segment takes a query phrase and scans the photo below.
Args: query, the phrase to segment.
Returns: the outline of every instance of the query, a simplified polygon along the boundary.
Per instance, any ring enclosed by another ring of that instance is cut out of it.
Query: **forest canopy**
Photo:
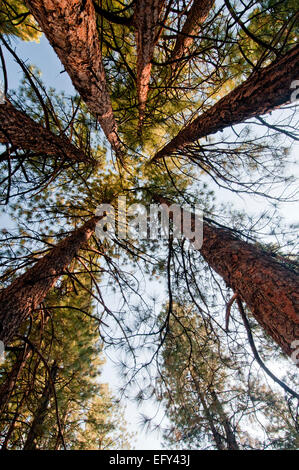
[[[140,413],[140,427],[149,433],[159,432],[161,445],[177,449],[245,450],[250,449],[299,449],[298,399],[299,321],[298,262],[296,256],[296,223],[293,212],[297,199],[294,155],[299,137],[296,112],[299,84],[298,9],[296,0],[185,0],[2,0],[0,8],[0,56],[2,88],[0,96],[0,150],[2,223],[0,269],[0,342],[5,358],[0,364],[0,445],[2,449],[47,450],[132,449],[137,437],[126,422],[124,404],[132,401],[141,406],[150,403],[151,414]],[[66,74],[72,84],[67,91],[58,90],[32,59],[19,53],[23,41],[39,44],[40,55],[52,48],[59,62],[57,75]],[[106,357],[117,369],[118,390],[113,393],[101,377]],[[11,86],[12,74],[19,77],[17,90]]]

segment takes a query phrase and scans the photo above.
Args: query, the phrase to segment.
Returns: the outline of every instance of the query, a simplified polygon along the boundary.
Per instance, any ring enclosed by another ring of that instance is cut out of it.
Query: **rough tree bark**
[[[221,228],[210,223],[204,222],[203,227],[203,243],[199,251],[209,266],[223,278],[228,287],[232,289],[245,303],[259,324],[268,333],[287,355],[291,356],[294,351],[293,342],[299,339],[299,275],[292,269],[283,264],[264,250],[239,238],[230,230],[226,228]],[[161,204],[171,205],[171,201],[159,196],[153,198]]]
[[[86,222],[83,226],[76,230],[69,236],[56,245],[49,253],[42,258],[31,268],[25,273],[19,277],[9,286],[0,292],[0,338],[6,346],[14,336],[18,333],[19,328],[22,323],[38,306],[42,301],[50,289],[64,272],[65,268],[70,264],[79,251],[86,243],[94,232],[97,223],[101,217],[95,216]]]
[[[0,143],[10,143],[14,147],[19,149],[30,150],[43,155],[59,155],[65,159],[81,162],[86,162],[90,159],[84,152],[77,148],[64,136],[58,136],[37,123],[23,112],[15,108],[8,100],[5,104],[0,104]]]
[[[26,0],[26,4],[50,42],[72,80],[74,86],[93,114],[97,116],[99,122],[107,138],[117,155],[121,155],[121,144],[117,132],[117,127],[114,117],[106,80],[96,22],[96,15],[92,0]]]
[[[193,36],[197,33],[199,28],[205,21],[214,2],[214,0],[194,0],[190,9],[187,14],[187,17],[182,29],[178,34],[171,56],[170,60],[178,61],[185,55],[189,52],[188,51],[194,40]]]
[[[136,30],[137,54],[137,88],[139,111],[139,122],[138,127],[140,132],[145,112],[150,80],[152,66],[151,62],[153,58],[154,50],[155,45],[158,39],[157,30],[157,25],[166,0],[137,0],[134,12],[133,20],[133,24]]]
[[[34,417],[29,430],[23,450],[35,450],[37,446],[36,438],[42,436],[43,433],[42,428],[46,415],[51,395],[52,390],[52,386],[51,381],[52,379],[52,383],[55,383],[58,367],[55,361],[50,370],[51,375],[51,379],[48,377],[47,381],[43,390],[42,396],[40,400],[39,405],[34,415]]]
[[[257,321],[264,329],[280,346],[285,353],[290,356],[294,351],[292,342],[299,339],[299,293],[298,286],[299,276],[291,269],[287,267],[263,250],[236,237],[230,230],[217,227],[210,224],[204,223],[204,231],[203,244],[200,252],[211,268],[217,272],[231,289],[240,296],[250,310]]]
[[[227,447],[227,450],[239,450],[239,447],[237,443],[235,434],[232,427],[229,419],[224,410],[222,403],[220,402],[216,393],[213,389],[210,392],[213,399],[213,404],[219,416],[221,424],[222,424],[225,431]]]
[[[299,56],[299,46],[296,46],[285,55],[270,65],[262,69],[255,73],[243,83],[194,120],[183,129],[163,148],[152,158],[152,162],[156,161],[182,149],[199,139],[222,130],[227,127],[243,122],[248,119],[267,113],[284,104],[290,101],[292,91],[291,87],[291,83],[298,78]]]

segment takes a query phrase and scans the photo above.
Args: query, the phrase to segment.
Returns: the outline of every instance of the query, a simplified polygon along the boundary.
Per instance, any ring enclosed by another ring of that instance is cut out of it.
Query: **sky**
[[[13,44],[16,48],[18,55],[28,64],[34,64],[42,71],[42,79],[47,87],[53,86],[58,92],[63,91],[67,94],[74,94],[74,89],[68,76],[55,53],[44,36],[42,36],[39,43],[31,42],[27,43],[16,39],[13,40]],[[161,437],[158,435],[149,435],[143,432],[138,425],[140,418],[140,411],[147,414],[154,415],[156,412],[156,408],[149,404],[140,410],[134,404],[130,402],[126,404],[126,418],[129,425],[129,430],[137,431],[137,436],[136,440],[133,444],[135,449],[161,449]],[[231,193],[223,189],[219,189],[215,184],[211,188],[215,190],[217,199],[226,204],[231,205],[233,204],[235,208],[242,209],[251,214],[260,212],[265,209],[265,203],[264,199],[253,196],[247,196],[237,197]],[[9,54],[4,51],[7,65],[9,81],[9,90],[18,88],[19,82],[22,77],[22,73]],[[101,377],[101,381],[109,383],[113,392],[118,389],[119,383],[116,371],[113,366],[112,362],[108,359]],[[282,206],[282,213],[288,222],[295,222],[298,217],[298,202],[295,201],[291,203],[287,203]],[[2,227],[8,224],[9,220],[3,216],[1,222]],[[155,287],[163,296],[163,287],[158,283]],[[291,157],[296,157],[296,150],[294,149]],[[164,414],[160,412],[157,417],[158,419]]]
[[[33,42],[24,42],[14,38],[12,43],[15,48],[18,55],[27,65],[31,64],[36,66],[42,71],[42,80],[47,87],[55,87],[57,92],[64,91],[66,95],[73,95],[75,92],[70,79],[67,73],[63,72],[63,66],[50,45],[43,34],[39,43]],[[128,425],[129,432],[137,432],[132,443],[135,450],[161,449],[161,440],[158,434],[146,434],[139,426],[140,417],[139,413],[144,413],[148,415],[156,415],[156,408],[149,404],[139,408],[133,403],[125,401],[125,415]],[[23,76],[22,72],[10,55],[4,51],[9,80],[9,91],[17,89]],[[101,382],[109,383],[112,392],[116,393],[119,386],[119,381],[117,375],[117,371],[107,356],[105,365],[101,377]],[[11,219],[3,214],[0,221],[1,227],[11,226]]]

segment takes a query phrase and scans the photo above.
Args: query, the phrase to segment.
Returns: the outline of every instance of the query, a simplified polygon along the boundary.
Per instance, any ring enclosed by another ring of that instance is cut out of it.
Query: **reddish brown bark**
[[[228,230],[204,223],[204,231],[203,244],[200,252],[209,265],[213,269],[224,279],[226,283],[246,304],[255,318],[264,329],[277,343],[288,356],[295,350],[291,348],[292,342],[299,339],[299,292],[298,287],[299,275],[290,269],[263,250],[236,237]]]
[[[140,130],[143,120],[146,107],[146,103],[149,90],[149,86],[152,66],[151,62],[154,54],[154,48],[158,38],[157,31],[157,25],[161,15],[165,0],[137,0],[134,13],[133,22],[136,31],[137,53],[137,87],[139,110],[139,128]]]
[[[264,250],[253,244],[248,243],[239,238],[228,229],[220,228],[204,222],[203,229],[203,242],[200,252],[208,265],[222,277],[226,283],[245,303],[257,321],[289,357],[293,352],[292,343],[299,338],[299,276],[295,271],[276,259]],[[160,203],[171,204],[167,199],[160,197],[155,197]]]
[[[182,149],[198,139],[223,130],[225,128],[243,122],[248,119],[267,113],[284,104],[290,101],[292,91],[291,84],[298,76],[299,60],[299,46],[296,46],[281,58],[253,75],[247,80],[223,98],[179,132],[177,136],[173,139],[153,157],[152,162],[164,157],[168,156],[177,151]]]
[[[10,143],[16,148],[27,150],[31,150],[39,154],[60,156],[66,159],[81,162],[88,161],[88,157],[81,150],[76,148],[65,136],[58,136],[34,121],[23,112],[15,108],[9,101],[4,104],[0,104],[0,143]]]
[[[25,273],[19,277],[9,286],[0,292],[0,338],[6,345],[17,334],[20,326],[25,319],[35,310],[45,297],[51,287],[55,284],[66,268],[89,239],[93,233],[100,217],[94,216],[80,228],[74,231],[71,235],[60,242],[46,255],[42,258],[31,268]]]
[[[92,0],[26,0],[28,7],[50,42],[72,80],[74,86],[93,114],[97,116],[99,122],[109,142],[116,153],[120,153],[121,145],[117,133],[117,127],[114,117],[107,87],[96,23],[96,15]]]
[[[171,60],[179,61],[182,57],[188,53],[188,50],[192,44],[194,40],[193,36],[197,33],[200,27],[206,19],[212,6],[213,6],[214,0],[194,0],[190,9],[187,14],[187,17],[182,29],[178,34],[171,56]]]

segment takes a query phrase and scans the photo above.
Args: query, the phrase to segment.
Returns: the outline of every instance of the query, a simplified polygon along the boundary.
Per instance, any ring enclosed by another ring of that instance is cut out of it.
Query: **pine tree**
[[[294,448],[298,437],[294,424],[289,427],[292,420],[287,404],[280,395],[252,378],[247,382],[243,379],[246,372],[245,361],[232,361],[228,353],[220,343],[219,332],[215,330],[209,322],[203,322],[190,305],[174,304],[172,317],[169,323],[169,333],[163,347],[163,360],[161,366],[158,387],[160,398],[165,402],[166,412],[170,424],[164,432],[164,443],[174,448],[182,448],[232,450],[273,447]],[[278,414],[287,425],[282,431],[286,434],[276,442],[272,435],[278,431],[276,427]],[[261,431],[262,427],[267,437],[263,443]],[[248,394],[252,400],[250,407],[247,401]]]
[[[94,306],[90,293],[83,288],[88,283],[87,275],[79,275],[83,287],[78,284],[75,290],[70,282],[64,282],[48,295],[38,313],[43,323],[43,327],[36,322],[36,328],[31,331],[26,345],[32,357],[30,361],[25,361],[11,390],[10,396],[2,410],[1,432],[2,436],[2,445],[8,448],[31,450],[44,449],[60,449],[65,447],[69,449],[110,449],[119,444],[124,447],[130,447],[132,435],[127,432],[125,420],[121,413],[121,407],[115,400],[106,384],[99,383],[101,368],[104,362],[102,355],[102,345],[99,340],[97,330],[101,323],[93,314]],[[12,367],[12,372],[16,369],[17,361]]]
[[[18,278],[9,286],[1,291],[1,302],[2,308],[0,318],[1,331],[0,336],[1,340],[6,344],[17,334],[19,329],[23,322],[39,305],[44,299],[48,292],[61,276],[80,250],[88,241],[95,229],[97,223],[101,217],[94,216],[67,238],[62,241],[25,273]],[[10,315],[13,310],[14,314]]]
[[[272,353],[280,364],[285,364],[271,339],[291,358],[298,337],[297,266],[290,249],[294,246],[288,228],[279,235],[264,212],[257,221],[247,214],[226,210],[211,197],[214,186],[279,204],[287,199],[284,192],[276,193],[274,187],[287,191],[293,182],[284,174],[292,141],[297,139],[293,113],[298,71],[297,12],[295,1],[218,2],[195,0],[173,2],[143,0],[123,3],[118,0],[37,0],[22,2],[2,2],[0,9],[1,60],[6,98],[0,106],[1,198],[15,226],[2,231],[4,249],[0,267],[4,285],[0,293],[0,338],[8,349],[8,358],[2,370],[0,401],[4,419],[0,424],[3,448],[58,449],[67,448],[100,449],[127,445],[127,435],[123,440],[117,430],[123,421],[117,404],[106,387],[97,385],[102,349],[99,334],[108,346],[118,348],[126,390],[133,389],[141,375],[145,385],[136,395],[144,399],[147,390],[153,393],[152,378],[161,353],[165,360],[163,374],[172,392],[167,403],[179,431],[172,444],[182,437],[184,441],[220,449],[283,447],[298,447],[293,409],[297,394],[286,384],[284,392],[291,394],[289,415],[279,395],[272,393],[256,373],[256,383],[232,363],[246,350],[246,333],[255,359],[265,372],[267,368],[252,345],[255,334],[268,359]],[[128,204],[170,201],[201,204],[205,211],[203,245],[195,254],[185,248],[187,241],[175,242],[171,236],[164,242],[123,238],[107,226],[107,236],[94,237],[97,205],[110,203],[119,222],[118,196],[127,197]],[[37,68],[24,64],[11,44],[11,36],[35,41],[43,30],[79,95],[67,97],[44,86]],[[148,304],[139,280],[152,278],[165,283],[168,304],[163,321]],[[237,425],[239,415],[245,413],[248,399],[257,418],[268,411],[274,422],[266,424],[267,440],[252,437]],[[199,332],[186,339],[183,321],[173,328],[177,295],[181,294],[188,309],[188,319]],[[5,59],[9,52],[25,75],[19,93],[11,92]],[[123,306],[113,311],[101,288],[108,286]],[[232,399],[229,378],[230,370],[236,371],[232,380],[242,398]],[[214,317],[220,294],[225,300],[226,314]],[[224,331],[224,316],[227,327],[238,306],[239,320],[233,319],[233,331]],[[273,246],[263,242],[263,222],[274,242]],[[263,116],[283,106],[279,121]],[[222,357],[228,343],[234,357]],[[191,343],[198,354],[185,355]],[[209,273],[209,287],[200,279]],[[287,373],[287,383],[294,382],[293,374]],[[176,356],[168,355],[176,347]]]
[[[19,37],[23,40],[27,41],[31,41],[33,40],[38,41],[41,35],[41,31],[38,31],[37,25],[34,19],[26,7],[25,2],[21,0],[12,0],[8,1],[4,0],[1,4],[0,15],[0,33],[11,36],[15,36]]]

